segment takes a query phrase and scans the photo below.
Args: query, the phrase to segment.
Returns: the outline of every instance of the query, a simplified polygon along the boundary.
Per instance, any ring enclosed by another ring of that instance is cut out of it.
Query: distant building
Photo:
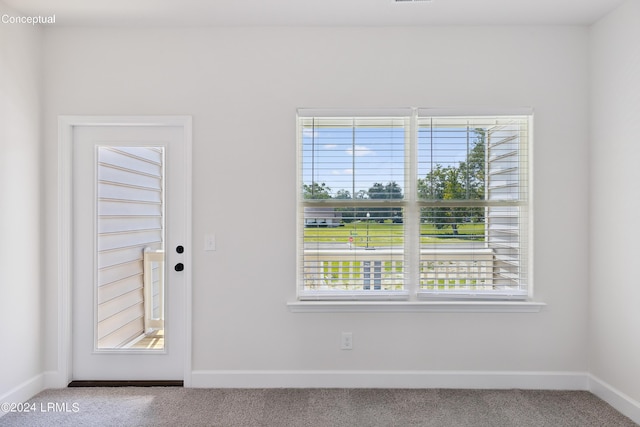
[[[304,210],[304,221],[305,227],[339,227],[342,222],[342,212],[337,212],[335,208],[323,207],[306,207]]]

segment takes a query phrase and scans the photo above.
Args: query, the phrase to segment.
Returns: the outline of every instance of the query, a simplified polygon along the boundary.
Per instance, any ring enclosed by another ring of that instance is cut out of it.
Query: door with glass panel
[[[73,351],[72,380],[182,380],[184,376],[185,276],[186,198],[186,156],[184,127],[180,125],[88,125],[73,127],[73,292],[72,327]]]

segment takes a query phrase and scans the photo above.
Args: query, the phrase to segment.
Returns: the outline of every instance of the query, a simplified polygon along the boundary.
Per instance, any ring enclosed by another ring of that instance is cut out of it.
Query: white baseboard
[[[62,374],[58,371],[44,371],[44,389],[51,388],[64,388],[68,386],[69,380]]]
[[[609,404],[621,413],[631,419],[636,423],[640,424],[640,403],[591,374],[588,375],[589,383],[589,391]]]
[[[198,388],[456,388],[479,389],[521,389],[588,390],[588,375],[583,372],[562,372],[456,371],[238,371],[192,371],[191,387]]]
[[[0,403],[22,403],[26,401],[43,390],[44,390],[44,374],[39,374],[15,387],[4,394],[0,396]],[[0,411],[0,418],[7,413],[3,411]]]

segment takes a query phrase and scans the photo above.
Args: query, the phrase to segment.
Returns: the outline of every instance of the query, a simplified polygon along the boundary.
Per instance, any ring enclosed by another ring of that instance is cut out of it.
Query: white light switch
[[[216,245],[215,234],[211,233],[205,235],[204,240],[204,250],[207,251],[215,251],[216,249]]]

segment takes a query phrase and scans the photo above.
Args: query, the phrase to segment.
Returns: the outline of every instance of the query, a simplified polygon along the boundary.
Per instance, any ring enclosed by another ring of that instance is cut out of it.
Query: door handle
[[[184,270],[184,264],[182,263],[177,263],[174,268],[176,270],[174,271],[180,272]]]

